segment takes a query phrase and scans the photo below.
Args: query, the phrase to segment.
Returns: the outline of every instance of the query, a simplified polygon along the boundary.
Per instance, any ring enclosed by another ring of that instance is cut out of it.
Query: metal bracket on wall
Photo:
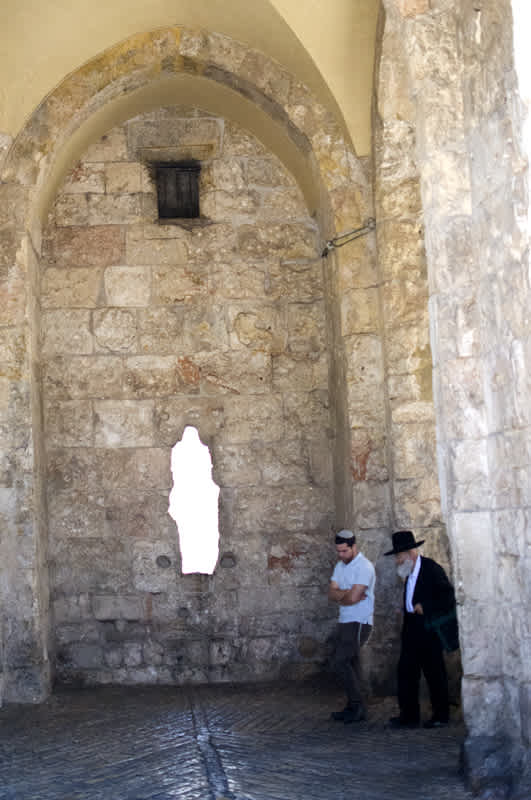
[[[376,228],[376,222],[374,218],[370,218],[359,228],[351,230],[337,236],[327,242],[320,257],[325,258],[332,249],[341,247],[370,232]]]

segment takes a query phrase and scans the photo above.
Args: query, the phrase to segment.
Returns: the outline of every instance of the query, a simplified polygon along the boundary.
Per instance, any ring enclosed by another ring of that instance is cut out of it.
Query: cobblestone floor
[[[78,691],[59,691],[41,706],[8,706],[0,711],[0,799],[5,800],[439,800],[467,800],[472,796],[465,791],[458,772],[459,749],[464,732],[459,721],[442,730],[391,731],[384,724],[394,707],[387,701],[371,704],[368,722],[346,725],[330,720],[330,712],[343,706],[341,693],[322,685],[306,684],[196,687],[194,688],[107,688]]]

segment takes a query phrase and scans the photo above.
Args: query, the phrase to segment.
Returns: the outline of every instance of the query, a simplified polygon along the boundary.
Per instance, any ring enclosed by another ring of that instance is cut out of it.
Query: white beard
[[[404,581],[408,578],[412,571],[413,567],[413,562],[408,559],[401,564],[397,566],[396,570],[399,577]]]

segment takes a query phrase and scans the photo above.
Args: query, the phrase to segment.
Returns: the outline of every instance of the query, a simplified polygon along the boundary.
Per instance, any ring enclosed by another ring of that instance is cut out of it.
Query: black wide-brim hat
[[[389,555],[393,555],[413,549],[417,548],[423,544],[426,540],[421,540],[416,542],[412,531],[405,530],[403,531],[398,531],[392,534],[393,549],[384,553],[385,556]]]

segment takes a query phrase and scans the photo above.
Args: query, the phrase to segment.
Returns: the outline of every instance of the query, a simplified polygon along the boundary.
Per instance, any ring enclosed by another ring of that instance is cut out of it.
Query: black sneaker
[[[348,710],[345,715],[343,720],[344,724],[350,724],[355,722],[359,722],[366,721],[367,717],[365,709],[361,705],[355,709]]]

